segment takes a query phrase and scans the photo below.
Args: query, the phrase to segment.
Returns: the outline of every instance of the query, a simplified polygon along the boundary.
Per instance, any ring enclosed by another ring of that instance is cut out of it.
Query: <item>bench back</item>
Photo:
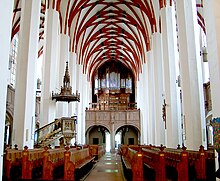
[[[28,147],[25,147],[22,153],[22,179],[32,179],[32,171],[34,167],[43,167],[43,155],[44,149],[40,148],[41,149],[28,149]],[[39,173],[34,173],[37,174]]]
[[[17,166],[15,167],[20,167],[21,169],[22,161],[22,150],[8,149],[5,151],[4,158],[4,169],[5,173],[4,173],[6,178],[9,179],[10,179],[11,175],[10,177],[11,168]],[[21,178],[21,173],[14,173],[12,174],[19,175]],[[17,170],[18,172],[18,169],[14,169]]]
[[[149,148],[142,148],[143,160],[144,164],[153,169],[154,171],[155,169],[155,180],[158,181],[165,181],[166,179],[165,159],[165,155],[163,151],[163,150],[162,146],[161,149],[157,149],[157,150]]]
[[[89,148],[84,148],[86,149],[78,150],[70,150],[70,161],[76,165],[80,164],[86,159],[90,157]]]

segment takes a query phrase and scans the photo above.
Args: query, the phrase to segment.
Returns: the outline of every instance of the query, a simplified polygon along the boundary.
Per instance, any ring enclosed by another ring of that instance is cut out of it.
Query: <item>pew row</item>
[[[130,165],[131,172],[135,172],[135,170],[132,170],[131,164],[135,164],[136,160],[131,161],[130,157],[131,153],[131,149],[142,154],[142,158],[143,172],[145,173],[142,177],[152,180],[159,180],[163,181],[168,179],[181,181],[194,180],[210,180],[214,179],[213,177],[215,168],[214,167],[214,151],[205,150],[201,145],[199,151],[186,150],[186,147],[179,149],[166,148],[162,146],[158,147],[149,145],[134,145],[130,146],[122,145],[120,148],[120,152],[123,166],[125,167],[124,172],[128,172]]]
[[[87,148],[80,150],[67,149],[65,153],[65,154],[64,171],[65,169],[64,176],[64,180],[74,180],[74,178],[80,179],[78,178],[80,178],[87,172],[92,168],[95,158],[95,157],[90,155],[89,150],[89,148]]]
[[[94,159],[97,160],[101,158],[105,153],[105,150],[104,145],[89,145],[90,156],[91,155],[96,158]]]
[[[163,151],[164,149],[162,146],[159,150],[155,150],[148,148],[142,148],[143,162],[144,165],[149,168],[155,171],[154,174],[155,181],[165,181],[166,179],[165,162],[165,155]]]
[[[165,162],[167,174],[168,177],[175,180],[178,179],[178,181],[187,181],[189,180],[188,169],[188,152],[187,154],[185,147],[183,150],[165,149],[164,148]],[[174,171],[170,173],[172,174],[168,174],[168,172],[171,169]]]
[[[64,173],[64,168],[63,170],[64,164],[64,154],[65,150],[64,148],[52,149],[48,149],[48,147],[45,147],[45,151],[43,153],[43,174],[42,179],[47,180],[51,180],[55,179],[62,178],[62,177]]]
[[[25,146],[23,151],[22,154],[22,179],[35,179],[42,178],[43,170],[43,166],[44,149],[29,149],[29,151],[27,146]]]
[[[188,180],[210,180],[214,179],[215,171],[215,161],[214,150],[204,150],[204,146],[200,146],[199,151],[191,150],[187,150],[185,146],[183,146],[183,148],[174,149],[172,148],[165,148],[164,151],[168,153],[165,155],[169,155],[169,153],[183,153],[188,155],[186,155],[185,166],[187,163],[188,168],[185,168],[187,172],[188,177]],[[181,173],[179,174],[185,175],[187,174]],[[172,159],[172,155],[169,159],[171,160]]]
[[[82,177],[87,174],[89,170],[93,167],[95,156],[90,155],[90,147],[88,146],[82,149],[72,148],[67,147],[65,148],[49,149],[47,146],[43,149],[29,149],[26,147],[22,150],[18,150],[10,149],[5,152],[4,159],[4,171],[3,176],[4,180],[22,179],[27,180],[33,179],[46,180],[54,180],[58,179],[67,180],[74,180]]]
[[[121,157],[123,166],[124,174],[127,180],[139,181],[143,181],[143,160],[142,155],[139,151],[129,148],[124,147],[121,151]]]
[[[8,148],[4,154],[3,163],[4,161],[3,170],[3,180],[12,180],[17,178],[21,178],[22,174],[22,150],[9,149]]]

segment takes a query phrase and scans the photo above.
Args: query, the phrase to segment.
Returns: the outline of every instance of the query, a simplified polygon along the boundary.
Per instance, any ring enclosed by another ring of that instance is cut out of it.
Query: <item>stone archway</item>
[[[86,143],[89,144],[106,144],[106,133],[110,134],[110,132],[105,126],[101,125],[94,125],[90,127],[86,130]]]
[[[127,126],[132,126],[137,129],[140,134],[140,110],[138,109],[134,110],[114,111],[106,111],[108,110],[102,111],[90,110],[86,110],[86,130],[88,131],[91,127],[96,126],[102,126],[106,128],[109,132],[110,134],[110,138],[111,152],[115,152],[115,135],[117,131],[120,127]],[[88,134],[85,135],[88,136]]]
[[[141,142],[139,141],[140,139],[140,130],[134,126],[130,125],[125,125],[120,127],[116,130],[115,139],[116,141],[117,139],[116,147],[118,147],[118,144],[135,145],[137,145]],[[117,137],[120,137],[120,139],[119,141]]]

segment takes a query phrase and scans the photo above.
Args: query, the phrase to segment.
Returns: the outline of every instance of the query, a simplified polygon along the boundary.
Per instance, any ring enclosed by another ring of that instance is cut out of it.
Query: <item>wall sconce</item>
[[[204,45],[204,47],[202,47],[202,54],[203,62],[208,62],[207,53],[208,55],[207,50],[207,49]]]

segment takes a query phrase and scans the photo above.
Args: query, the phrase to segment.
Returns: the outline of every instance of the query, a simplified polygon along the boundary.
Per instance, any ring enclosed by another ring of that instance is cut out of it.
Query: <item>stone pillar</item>
[[[27,146],[32,149],[34,141],[32,138],[34,131],[33,127],[35,126],[35,108],[36,86],[35,73],[36,63],[38,55],[38,47],[40,15],[40,8],[41,2],[38,0],[30,0],[26,1],[21,1],[21,17],[19,37],[19,43],[17,60],[16,85],[14,108],[13,132],[12,145],[17,144],[19,149],[24,148],[22,147]]]
[[[77,60],[76,53],[70,52],[69,70],[70,76],[70,84],[72,87],[72,93],[76,94],[76,74],[77,72],[76,70],[77,66],[76,68],[77,63],[76,65]],[[69,117],[74,115],[75,114],[76,114],[75,110],[76,104],[76,102],[70,102],[68,106],[68,115]]]
[[[137,99],[136,97],[137,103],[137,108],[141,110],[140,113],[141,136],[140,144],[149,144],[148,131],[148,120],[149,122],[148,116],[149,112],[148,91],[147,87],[148,87],[147,75],[147,68],[146,64],[143,64],[143,69],[142,74],[139,75],[139,81],[138,79],[136,83],[137,87],[136,91]]]
[[[147,127],[146,125],[148,120],[147,117],[148,113],[147,109],[148,107],[147,96],[148,98],[147,93],[148,93],[146,88],[148,83],[147,81],[145,82],[144,83],[145,78],[144,77],[146,73],[145,68],[146,70],[146,64],[143,64],[143,69],[142,74],[139,75],[139,79],[136,84],[137,84],[136,95],[137,93],[137,108],[141,110],[140,113],[140,114],[141,136],[140,144],[146,144],[148,143],[147,136]],[[145,92],[145,95],[142,94]]]
[[[145,80],[144,84],[145,84],[147,80],[148,84],[148,88],[147,86],[148,91],[147,102],[149,103],[147,111],[148,111],[148,127],[147,125],[148,139],[149,143],[154,144],[155,144],[155,124],[155,89],[154,72],[154,63],[152,50],[147,53],[147,69],[146,71],[147,75],[147,79],[143,79]],[[144,91],[143,96],[145,96],[145,92]]]
[[[0,82],[1,87],[0,102],[0,152],[0,178],[2,178],[3,162],[4,139],[4,137],[6,112],[6,108],[7,90],[7,85],[8,65],[9,59],[10,45],[11,33],[12,23],[11,25],[12,20],[13,4],[14,1],[10,0],[3,0],[1,1],[0,2],[0,7],[4,7],[0,12],[0,17],[2,17],[1,21],[0,22],[0,27],[1,31],[0,32],[1,46],[0,50],[1,60],[0,73],[1,71]]]
[[[207,34],[207,49],[208,55],[207,53],[208,58],[210,77],[210,82],[212,101],[212,113],[214,118],[220,117],[220,98],[219,94],[220,80],[220,33],[219,35],[220,27],[220,19],[219,21],[220,12],[218,8],[220,8],[220,3],[216,0],[205,0],[204,3],[204,12]]]
[[[82,96],[81,107],[81,112],[82,116],[81,121],[81,143],[84,144],[85,144],[85,115],[86,105],[88,105],[87,96],[88,82],[87,84],[86,74],[82,74],[82,82],[81,80],[82,84],[81,87],[82,87],[81,91],[82,95],[81,98]]]
[[[220,98],[219,94],[220,80],[220,33],[219,35],[220,29],[220,18],[219,20],[220,14],[220,10],[219,12],[220,5],[218,0],[205,0],[204,3],[204,15],[207,33],[207,46],[208,58],[210,77],[211,96],[212,98],[212,110],[213,118],[215,118],[220,117]],[[216,169],[219,169],[218,155],[216,151]]]
[[[177,144],[181,144],[181,135],[180,128],[181,130],[180,103],[180,96],[177,90],[177,75],[176,71],[177,67],[177,47],[176,36],[177,38],[176,29],[176,23],[174,13],[174,7],[168,5],[161,10],[161,27],[163,47],[163,63],[164,85],[164,94],[165,92],[164,98],[166,105],[166,116],[163,129],[165,129],[166,136],[165,137],[166,146],[176,148]]]
[[[150,102],[149,98],[150,92],[150,84],[148,80],[149,80],[148,62],[144,64],[143,65],[143,72],[140,77],[140,81],[138,83],[138,94],[140,94],[139,101],[141,105],[140,107],[141,109],[141,128],[142,140],[141,140],[143,144],[148,144],[152,143],[150,138],[152,137],[152,131],[150,127]],[[145,56],[146,56],[146,60],[150,61],[150,56],[151,52],[147,52]]]
[[[198,150],[199,146],[202,145],[205,147],[207,146],[206,141],[206,131],[204,103],[203,83],[202,76],[202,70],[200,58],[199,27],[197,21],[196,1],[188,0],[177,0],[177,14],[179,33],[179,39],[180,61],[181,84],[182,92],[182,96],[183,102],[182,104],[183,108],[184,122],[186,136],[184,142],[188,149]]]
[[[89,83],[88,87],[89,85],[88,92],[88,102],[91,103],[92,103],[93,89],[92,91],[93,88],[92,83],[92,79],[91,81],[87,83]],[[88,103],[88,107],[89,109],[89,105]]]
[[[110,151],[111,153],[115,153],[115,135],[114,124],[114,120],[111,120],[111,131],[110,135],[111,143],[111,147]]]
[[[56,102],[51,100],[53,99],[51,97],[52,91],[56,92],[57,64],[57,60],[58,40],[58,36],[59,18],[59,14],[56,10],[51,8],[49,5],[49,9],[46,9],[46,13],[45,18],[46,16],[45,25],[45,29],[44,50],[43,71],[42,87],[41,98],[41,115],[40,113],[41,118],[40,119],[41,127],[53,121],[54,121],[55,116],[56,112]]]
[[[157,32],[153,34],[152,41],[152,48],[154,59],[153,57],[154,71],[154,76],[155,96],[155,107],[154,105],[155,111],[155,124],[154,128],[155,132],[154,136],[155,138],[155,145],[165,144],[165,134],[164,123],[162,118],[162,114],[163,94],[163,80],[162,61],[162,57],[163,59],[162,52],[162,34]]]
[[[76,85],[78,92],[79,90],[80,96],[80,101],[77,105],[78,119],[79,117],[78,122],[77,128],[78,138],[78,142],[81,143],[82,143],[83,139],[82,137],[86,135],[82,135],[83,129],[82,131],[83,123],[83,111],[82,113],[83,105],[83,98],[84,100],[83,89],[85,88],[84,85],[83,80],[82,65],[77,65],[77,81]]]
[[[59,91],[55,91],[59,93],[61,89],[61,86],[63,86],[63,80],[65,73],[66,64],[67,60],[69,63],[69,36],[65,34],[60,34],[59,36],[60,40],[60,44],[59,49],[60,49],[59,56],[57,71],[59,76],[57,86],[57,90]],[[68,115],[68,103],[66,102],[57,102],[56,105],[56,117],[60,118],[61,117],[67,117]]]
[[[80,94],[80,102],[75,102],[75,109],[74,111],[78,118],[77,124],[76,127],[77,135],[76,140],[78,143],[78,134],[80,133],[79,130],[79,126],[81,119],[81,117],[79,113],[80,113],[79,110],[79,106],[81,101],[81,97],[82,95]],[[79,73],[79,68],[80,70],[79,66],[80,67],[77,63],[77,60],[76,62],[76,66],[75,64],[76,68],[76,83],[75,81],[76,91],[78,91],[80,93],[79,90],[79,76],[80,78]]]

